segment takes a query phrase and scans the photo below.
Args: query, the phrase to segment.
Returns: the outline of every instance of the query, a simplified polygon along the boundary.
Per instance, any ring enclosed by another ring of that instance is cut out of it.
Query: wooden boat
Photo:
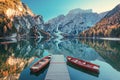
[[[38,61],[34,64],[32,65],[34,66],[30,67],[30,70],[33,72],[37,72],[41,70],[46,66],[47,66],[47,65],[50,61],[51,60],[51,56],[47,56]]]
[[[71,64],[73,63],[67,62],[67,65],[72,68],[73,68],[78,71],[82,72],[95,77],[99,77],[99,73],[93,72],[89,70],[87,70],[78,66]]]
[[[14,43],[16,42],[10,41],[6,42],[0,42],[0,44],[9,44]]]
[[[87,70],[89,70],[93,72],[99,73],[99,68],[100,66],[89,62],[85,61],[75,58],[71,57],[72,56],[67,56],[67,62],[69,62],[81,68],[83,68]]]

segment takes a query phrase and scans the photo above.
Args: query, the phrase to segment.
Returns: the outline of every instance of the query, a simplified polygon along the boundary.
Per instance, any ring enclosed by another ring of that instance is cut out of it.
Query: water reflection
[[[120,71],[120,41],[114,41],[104,40],[106,41],[102,40],[80,40],[81,42],[86,44],[90,46],[91,47],[97,51],[95,52],[98,52],[101,57],[114,68],[118,71]]]
[[[71,56],[83,59],[88,60],[95,60],[99,58],[100,58],[96,51],[90,47],[85,44],[83,44],[77,40],[75,39],[71,40],[67,39],[69,40],[63,40],[59,42],[60,41],[57,42],[53,40],[52,40],[48,42],[44,45],[44,49],[45,49],[49,52],[53,54],[64,54],[65,56],[69,56],[67,55]]]
[[[99,73],[92,72],[87,70],[74,65],[68,62],[67,61],[67,65],[77,70],[90,75],[97,77],[99,77]]]
[[[32,80],[44,80],[46,74],[48,69],[48,64],[45,68],[41,69],[43,70],[36,73],[31,72],[30,70],[30,66],[32,66],[35,62],[39,60],[37,57],[31,64],[22,71],[20,75],[19,80],[29,80],[27,79]]]
[[[115,70],[120,71],[120,42],[116,41],[112,41],[96,40],[87,40],[67,39],[63,40],[51,39],[52,40],[44,39],[30,39],[26,40],[21,40],[20,41],[16,40],[16,42],[8,40],[7,41],[7,43],[1,44],[0,45],[0,79],[19,79],[23,80],[28,78],[29,77],[25,77],[25,74],[29,76],[30,79],[38,79],[37,77],[41,78],[43,80],[47,71],[47,70],[41,74],[43,77],[40,76],[40,74],[35,74],[30,73],[29,67],[32,65],[31,62],[37,58],[40,58],[48,54],[63,54],[65,57],[69,55],[70,56],[71,56],[89,61],[95,63],[98,61],[97,64],[102,65],[101,62],[107,63],[111,65]],[[71,72],[72,80],[73,79],[79,80],[81,78],[73,78],[74,76],[76,77],[77,75],[73,75],[74,71]],[[6,42],[5,40],[0,40],[0,42]],[[81,70],[85,73],[87,72],[85,71]],[[103,73],[102,66],[101,68],[101,69]],[[92,79],[97,80],[97,79],[92,78]],[[72,68],[68,68],[71,69],[70,72],[72,69]],[[36,77],[35,77],[36,75],[38,76]],[[89,78],[91,77],[89,76],[88,76]],[[88,72],[87,74],[89,74]],[[11,43],[12,42],[14,43]],[[79,75],[79,72],[78,73]]]

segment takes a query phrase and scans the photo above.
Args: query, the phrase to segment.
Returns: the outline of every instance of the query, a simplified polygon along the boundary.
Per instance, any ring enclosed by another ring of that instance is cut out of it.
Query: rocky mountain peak
[[[106,14],[106,16],[101,19],[96,25],[89,29],[81,33],[80,32],[80,36],[93,37],[120,37],[120,4],[118,4],[118,5]]]
[[[51,34],[55,33],[59,32],[57,33],[62,33],[62,35],[66,34],[70,36],[70,35],[73,36],[77,36],[79,32],[83,32],[82,31],[87,29],[94,25],[95,24],[102,18],[103,18],[105,14],[104,15],[100,14],[99,14],[92,12],[92,9],[84,10],[83,10],[79,8],[75,9],[74,9],[70,11],[69,11],[67,15],[61,15],[52,19],[47,22],[45,26],[45,30],[51,33]]]
[[[106,18],[110,17],[119,12],[120,12],[120,4],[119,4],[109,12],[105,17]]]
[[[42,29],[43,29],[44,23],[43,19],[41,15],[36,15],[31,11],[27,5],[21,2],[21,0],[0,0],[0,37],[12,36],[13,34],[17,34],[13,37],[17,36],[20,37],[22,37],[26,35],[30,35],[34,36],[34,35],[38,37],[39,36],[41,35],[39,30]],[[34,32],[32,33],[29,32]]]
[[[92,9],[83,10],[83,9],[78,8],[76,9],[70,10],[68,14],[74,14],[87,13],[92,13]]]

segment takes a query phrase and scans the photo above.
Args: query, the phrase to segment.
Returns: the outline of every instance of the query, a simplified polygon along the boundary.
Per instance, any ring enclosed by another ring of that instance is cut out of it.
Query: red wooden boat
[[[87,70],[89,70],[93,72],[99,73],[99,67],[101,66],[88,62],[75,58],[71,57],[72,56],[67,56],[67,62],[69,62],[81,68],[83,68]]]
[[[7,44],[16,43],[11,41],[9,41],[11,42],[7,41],[9,42],[0,42],[0,44]]]
[[[50,62],[51,58],[51,56],[47,56],[38,61],[34,64],[33,65],[30,69],[32,72],[37,72],[41,70]]]

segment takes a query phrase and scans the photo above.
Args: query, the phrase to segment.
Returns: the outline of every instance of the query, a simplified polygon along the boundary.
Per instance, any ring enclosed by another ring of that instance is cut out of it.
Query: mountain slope
[[[45,28],[46,26],[45,30],[51,32],[51,34],[58,33],[56,32],[61,32],[62,34],[66,34],[75,36],[79,34],[81,32],[89,28],[98,22],[105,14],[106,13],[102,14],[93,13],[91,9],[87,10],[83,10],[78,8],[79,9],[74,9],[70,11],[69,12],[67,15],[61,15],[57,17],[52,19],[47,22]]]
[[[97,37],[120,37],[120,4],[115,7],[115,8],[108,12],[108,14],[99,22],[94,26],[88,30],[84,31],[85,32],[80,33],[80,36],[90,37],[94,37],[92,36]]]
[[[22,4],[21,0],[0,0],[0,37],[12,36],[14,33],[14,37],[17,36],[22,37],[26,35],[26,36],[28,35],[33,36],[35,37],[40,36],[41,33],[40,33],[38,29],[43,29],[44,22],[42,18],[42,16],[33,14],[31,10],[23,3]],[[33,33],[31,34],[30,32],[32,31]]]

